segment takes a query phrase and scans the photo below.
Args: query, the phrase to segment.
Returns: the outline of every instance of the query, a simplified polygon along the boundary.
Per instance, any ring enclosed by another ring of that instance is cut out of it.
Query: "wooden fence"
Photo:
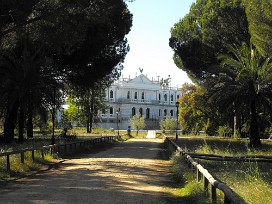
[[[44,154],[46,151],[51,153],[52,154],[53,152],[64,153],[64,154],[68,151],[74,151],[78,149],[79,148],[85,147],[89,147],[89,146],[101,143],[106,143],[114,140],[115,139],[119,138],[121,136],[103,136],[105,137],[100,137],[94,138],[87,140],[78,141],[64,144],[57,144],[46,146],[45,146],[38,148],[29,148],[21,150],[14,151],[8,152],[0,153],[0,157],[5,157],[6,159],[6,171],[10,172],[11,168],[11,164],[10,159],[11,155],[21,154],[21,163],[24,163],[25,159],[25,153],[27,152],[31,152],[31,157],[34,162],[35,160],[35,153],[39,151],[40,152],[43,159],[44,159]]]
[[[246,202],[239,196],[229,187],[225,184],[215,179],[208,171],[208,170],[203,167],[195,161],[194,161],[192,157],[184,152],[178,145],[166,136],[164,135],[165,139],[175,150],[177,152],[181,155],[185,157],[188,162],[189,167],[193,167],[196,171],[196,175],[197,181],[203,181],[205,195],[208,196],[209,194],[211,198],[213,203],[217,203],[217,194],[216,190],[218,189],[222,191],[224,194],[224,204],[245,204]],[[209,191],[209,183],[210,185],[210,194]]]

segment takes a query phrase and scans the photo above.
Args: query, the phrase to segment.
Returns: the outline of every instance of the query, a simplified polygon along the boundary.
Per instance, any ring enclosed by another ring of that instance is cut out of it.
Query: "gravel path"
[[[161,139],[134,139],[125,142],[116,144],[112,147],[94,154],[79,154],[80,158],[74,158],[66,159],[59,163],[59,167],[41,172],[33,176],[12,182],[0,190],[0,203],[10,204],[11,203],[38,204],[59,203],[57,204],[80,203],[94,203],[105,204],[109,203],[113,204],[118,203],[148,203],[152,204],[169,203],[169,198],[166,194],[171,184],[171,178],[169,170],[169,161],[157,157],[161,151]]]

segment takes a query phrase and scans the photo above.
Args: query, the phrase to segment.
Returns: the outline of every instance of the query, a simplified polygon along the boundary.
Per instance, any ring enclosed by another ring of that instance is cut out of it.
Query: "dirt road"
[[[0,190],[0,203],[10,204],[11,203],[47,204],[90,203],[110,204],[119,203],[148,203],[152,204],[169,203],[169,198],[166,193],[171,182],[171,177],[169,171],[169,161],[158,158],[158,155],[161,150],[161,139],[134,139],[126,142],[116,144],[112,147],[94,154],[81,154],[77,156],[81,158],[72,158],[63,160],[58,167],[50,170],[41,172],[31,177],[20,179],[9,184]]]

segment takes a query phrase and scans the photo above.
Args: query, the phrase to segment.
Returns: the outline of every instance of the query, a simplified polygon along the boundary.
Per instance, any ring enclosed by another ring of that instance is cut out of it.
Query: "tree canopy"
[[[171,30],[171,37],[169,41],[169,45],[174,51],[174,61],[177,66],[185,71],[194,82],[201,83],[208,77],[209,77],[217,71],[211,68],[213,65],[218,63],[217,55],[221,53],[226,53],[228,45],[240,45],[244,42],[250,42],[250,36],[248,30],[248,24],[245,11],[241,6],[241,1],[237,0],[226,1],[224,0],[199,0],[192,5],[190,11],[186,16],[173,26]]]
[[[264,56],[271,57],[272,55],[272,45],[271,47],[272,39],[272,4],[271,0],[246,0],[245,2],[244,0],[246,7],[246,13],[248,18],[249,24],[249,31],[250,29],[252,43],[256,46],[257,50]]]
[[[112,1],[108,0],[75,1],[65,0],[56,1],[52,0],[16,1],[18,0],[4,1],[1,0],[0,17],[0,74],[1,72],[0,92],[8,90],[9,84],[13,83],[13,87],[18,87],[22,90],[7,91],[6,101],[2,100],[0,105],[2,109],[8,111],[4,114],[5,122],[5,130],[10,130],[4,135],[13,135],[18,113],[23,127],[26,113],[33,112],[34,104],[30,104],[27,109],[23,108],[24,104],[28,101],[42,102],[47,110],[52,109],[54,101],[61,99],[61,95],[64,96],[64,85],[68,83],[70,87],[88,90],[97,82],[101,82],[101,78],[109,83],[119,77],[122,69],[122,63],[129,49],[125,35],[129,32],[132,25],[132,16],[123,0]],[[21,94],[26,93],[23,97],[11,97],[16,91]],[[23,80],[25,76],[31,77],[29,80]],[[19,80],[13,80],[15,73]],[[45,84],[43,79],[51,78]],[[47,89],[51,89],[50,94],[46,94]],[[30,85],[32,78],[35,86]],[[30,84],[21,84],[22,80]],[[57,94],[53,96],[53,89]],[[28,89],[24,88],[27,86],[31,87]],[[28,45],[21,43],[28,42]],[[14,74],[7,75],[14,72]]]
[[[190,11],[186,16],[173,26],[169,43],[170,47],[174,50],[174,54],[173,59],[177,66],[185,71],[196,84],[205,87],[206,91],[202,97],[193,97],[194,95],[189,95],[190,99],[195,102],[192,104],[186,104],[185,107],[181,107],[183,116],[190,116],[190,119],[194,119],[198,114],[202,115],[206,111],[196,112],[197,108],[192,105],[198,102],[194,100],[199,99],[211,103],[216,107],[217,113],[216,117],[218,121],[217,127],[227,125],[231,126],[235,135],[237,125],[241,134],[242,124],[247,123],[249,127],[250,145],[254,147],[260,145],[259,131],[265,132],[264,129],[270,127],[269,116],[264,117],[265,113],[270,116],[271,111],[272,91],[271,86],[270,73],[272,70],[270,56],[271,58],[271,22],[272,18],[271,9],[271,1],[267,0],[251,0],[247,1],[243,0],[198,0],[191,7]],[[196,126],[199,120],[196,120],[192,126]],[[210,119],[213,113],[210,112]],[[204,107],[199,104],[198,107]]]

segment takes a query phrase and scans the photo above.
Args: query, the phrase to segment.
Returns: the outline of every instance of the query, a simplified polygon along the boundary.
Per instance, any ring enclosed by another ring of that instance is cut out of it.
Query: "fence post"
[[[32,160],[34,161],[35,160],[34,151],[35,150],[31,150],[32,154]]]
[[[21,163],[24,164],[24,152],[21,152]]]
[[[199,182],[201,179],[201,173],[197,167],[196,166],[197,176],[197,181]]]
[[[42,147],[41,151],[42,159],[44,159],[44,149]]]
[[[203,175],[204,189],[204,195],[207,196],[208,196],[208,179]]]
[[[9,173],[10,170],[10,155],[7,155],[6,158],[6,168]]]
[[[217,201],[216,188],[215,186],[211,185],[211,195],[212,203],[216,203]]]

